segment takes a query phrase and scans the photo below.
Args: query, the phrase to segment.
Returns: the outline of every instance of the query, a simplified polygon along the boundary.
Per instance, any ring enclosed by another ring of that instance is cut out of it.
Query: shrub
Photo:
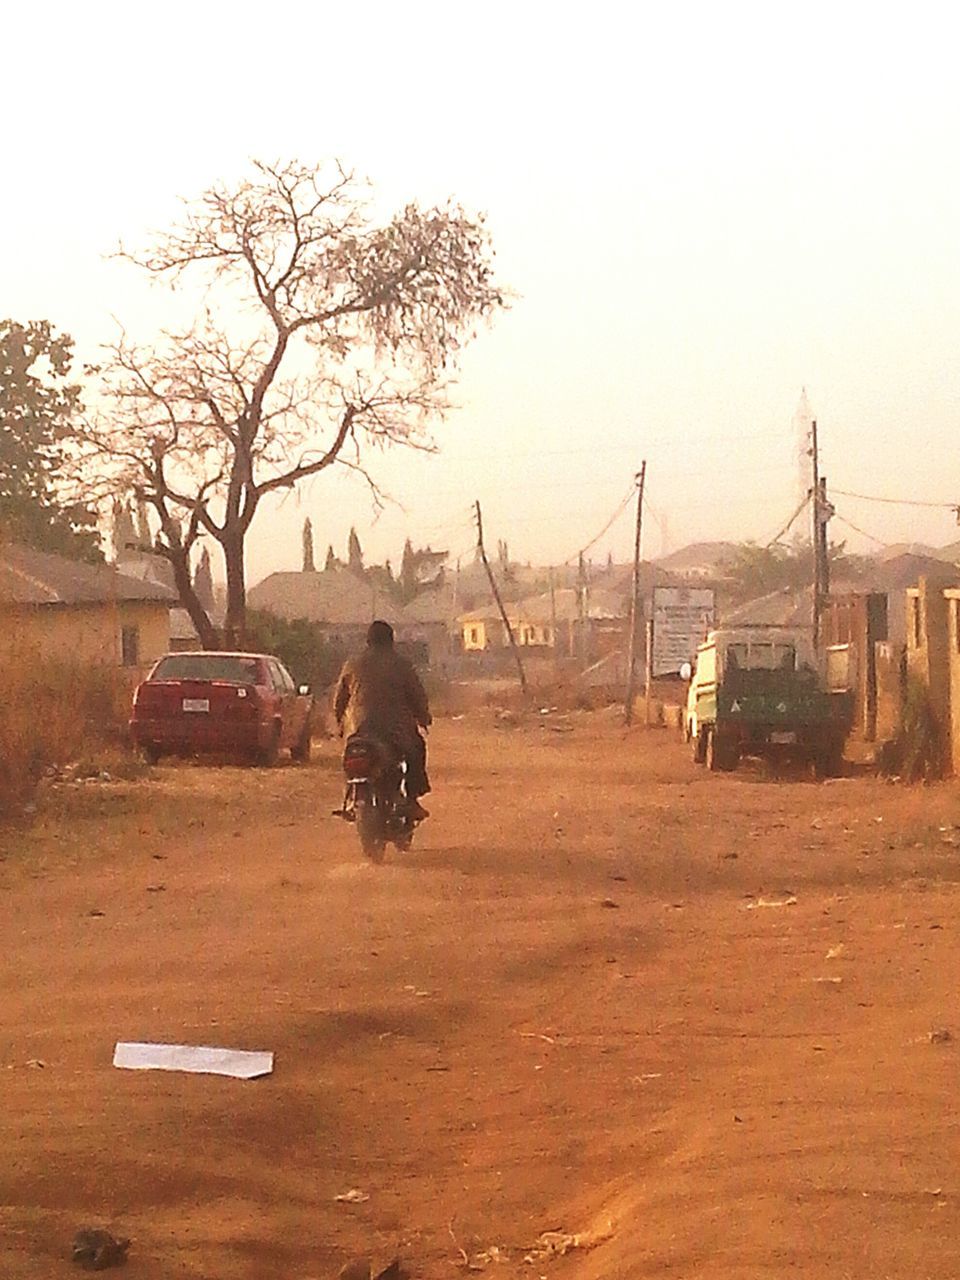
[[[44,774],[125,738],[131,686],[112,668],[90,668],[67,664],[38,664],[35,658],[15,654],[3,660],[3,688],[0,700],[0,819],[18,813],[31,800]]]
[[[885,754],[883,765],[886,772],[898,774],[908,781],[932,780],[943,777],[945,766],[943,736],[923,683],[911,678],[906,685],[900,730]]]

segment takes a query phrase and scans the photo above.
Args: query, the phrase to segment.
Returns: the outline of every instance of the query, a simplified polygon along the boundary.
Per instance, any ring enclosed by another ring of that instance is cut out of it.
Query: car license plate
[[[782,732],[772,732],[770,736],[770,740],[773,745],[788,745],[795,744],[797,740],[797,736],[795,732],[790,732],[784,731]]]
[[[185,698],[182,702],[182,710],[186,713],[208,713],[210,708],[209,699],[195,699]]]

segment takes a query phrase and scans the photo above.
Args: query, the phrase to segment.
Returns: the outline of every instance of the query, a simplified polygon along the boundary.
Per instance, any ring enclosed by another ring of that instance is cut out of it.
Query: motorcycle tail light
[[[374,773],[376,766],[375,754],[365,747],[359,747],[347,751],[344,756],[343,765],[346,776],[352,779],[369,777]]]

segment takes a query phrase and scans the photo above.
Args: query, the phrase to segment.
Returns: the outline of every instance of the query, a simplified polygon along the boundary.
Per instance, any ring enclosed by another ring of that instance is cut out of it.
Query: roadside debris
[[[486,1249],[470,1255],[463,1249],[459,1247],[460,1260],[456,1265],[460,1266],[463,1270],[471,1272],[479,1272],[485,1270],[488,1265],[506,1263],[510,1260],[508,1253],[497,1246],[493,1245]]]
[[[744,909],[749,910],[768,908],[778,908],[797,905],[797,898],[792,894],[784,898],[778,899],[770,899],[762,897],[756,899],[745,904]]]
[[[129,1042],[117,1042],[112,1065],[122,1069],[175,1071],[199,1074],[212,1074],[242,1079],[255,1079],[271,1074],[273,1070],[273,1053],[265,1051],[247,1051],[213,1047]]]
[[[383,1280],[404,1280],[404,1272],[401,1266],[399,1259],[395,1259],[383,1269],[374,1275],[371,1262],[368,1258],[359,1257],[344,1265],[338,1274],[338,1280]]]
[[[370,1260],[366,1258],[357,1258],[344,1265],[338,1274],[338,1280],[371,1280],[372,1270]]]
[[[353,1188],[345,1192],[335,1195],[334,1202],[353,1204],[365,1203],[369,1201],[370,1195],[357,1188]]]
[[[78,1230],[74,1238],[72,1253],[73,1262],[84,1269],[91,1270],[102,1270],[125,1263],[130,1243],[129,1239],[119,1239],[102,1229],[85,1227]]]
[[[954,1037],[952,1032],[946,1028],[938,1028],[930,1030],[928,1039],[931,1044],[943,1044],[952,1043]]]
[[[613,1237],[613,1225],[609,1223],[606,1227],[580,1233],[569,1233],[558,1230],[553,1230],[542,1233],[523,1259],[526,1263],[531,1264],[565,1255],[576,1250],[589,1250]]]
[[[619,909],[620,904],[611,898],[605,898],[601,900],[600,906],[609,909]]]

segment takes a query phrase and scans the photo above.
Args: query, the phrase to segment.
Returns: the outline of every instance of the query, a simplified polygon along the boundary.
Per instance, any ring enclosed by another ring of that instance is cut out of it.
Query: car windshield
[[[259,673],[259,662],[254,658],[214,653],[192,654],[173,655],[163,658],[151,676],[152,680],[191,680],[227,682],[242,685],[256,685]]]
[[[795,647],[791,644],[760,641],[730,644],[727,649],[727,665],[729,670],[782,670],[793,671],[796,667],[796,656]]]

